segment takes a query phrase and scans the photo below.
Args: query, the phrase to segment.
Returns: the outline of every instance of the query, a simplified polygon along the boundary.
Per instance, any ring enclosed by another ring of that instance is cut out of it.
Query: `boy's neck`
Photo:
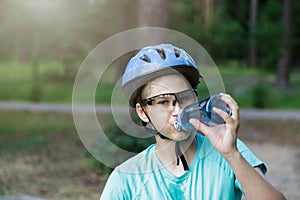
[[[185,172],[181,160],[177,166],[177,160],[175,152],[175,147],[176,141],[168,140],[159,138],[159,137],[160,136],[156,137],[156,143],[157,143],[155,151],[157,157],[165,168],[171,173],[176,176],[180,176],[184,174]],[[195,157],[197,146],[197,141],[195,135],[192,135],[188,140],[182,141],[180,143],[180,148],[189,166],[191,165]]]

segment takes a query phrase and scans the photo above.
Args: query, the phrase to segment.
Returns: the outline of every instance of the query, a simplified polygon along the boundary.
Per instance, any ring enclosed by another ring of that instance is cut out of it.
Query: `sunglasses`
[[[169,93],[159,94],[152,97],[146,99],[142,99],[140,103],[143,105],[147,105],[152,107],[153,109],[160,110],[167,110],[169,111],[173,109],[177,102],[178,102],[181,107],[184,107],[194,103],[197,102],[197,90],[195,89],[189,89],[176,93]]]

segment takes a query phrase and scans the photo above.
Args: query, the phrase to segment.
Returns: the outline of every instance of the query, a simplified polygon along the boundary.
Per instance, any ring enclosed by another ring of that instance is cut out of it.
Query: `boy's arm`
[[[285,197],[277,190],[272,186],[263,174],[260,168],[257,167],[253,168],[244,158],[239,151],[235,151],[225,156],[224,157],[231,166],[237,178],[241,184],[243,189],[243,191],[247,197],[247,198],[252,199],[270,199],[274,200],[279,199],[285,199]]]
[[[116,168],[110,175],[106,183],[102,193],[100,197],[100,200],[123,200],[128,198],[125,198],[125,193],[124,195],[122,186],[123,188],[122,182],[118,169]]]
[[[286,198],[269,183],[261,172],[259,168],[257,170],[252,167],[245,159],[239,151],[237,147],[237,137],[239,126],[239,108],[237,104],[230,95],[226,94],[222,94],[221,100],[225,102],[232,110],[232,115],[229,114],[217,108],[213,108],[213,111],[223,118],[226,123],[222,125],[214,126],[208,126],[202,123],[196,119],[190,119],[190,123],[194,125],[202,134],[208,137],[211,142],[221,155],[225,158],[232,168],[237,178],[241,185],[244,192],[249,199],[270,199],[274,200],[279,199],[284,199]]]

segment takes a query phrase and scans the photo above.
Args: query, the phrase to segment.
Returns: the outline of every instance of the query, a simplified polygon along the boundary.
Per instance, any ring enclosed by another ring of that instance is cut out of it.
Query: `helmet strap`
[[[147,122],[142,121],[142,125],[143,125],[146,131],[153,135],[157,135],[156,134],[160,136],[161,139],[166,139],[171,140],[171,139],[165,136],[157,130],[151,121],[150,117],[148,115],[143,106],[141,106],[142,109],[148,119],[149,122],[147,123]],[[149,123],[151,124],[153,128],[146,127],[148,126],[146,125]]]
[[[188,164],[180,148],[180,141],[176,141],[175,146],[175,153],[177,161],[177,165],[179,165],[179,159],[180,159],[183,165],[184,170],[187,171],[189,169]],[[152,123],[150,118],[144,109],[143,106],[141,106],[143,110],[143,111],[148,119],[150,124],[152,125],[153,129],[148,127],[146,122],[142,121],[142,125],[143,125],[146,131],[154,135],[158,134],[160,137],[162,139],[173,140],[169,138],[160,133],[155,127]]]
[[[187,171],[189,169],[188,164],[180,148],[180,141],[176,141],[175,148],[175,152],[177,160],[177,165],[179,165],[179,159],[180,159],[183,165],[184,170]]]

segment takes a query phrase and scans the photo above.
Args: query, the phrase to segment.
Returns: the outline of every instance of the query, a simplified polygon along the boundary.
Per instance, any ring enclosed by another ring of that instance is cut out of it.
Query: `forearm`
[[[285,197],[278,191],[257,171],[248,163],[238,151],[234,151],[234,152],[228,155],[224,156],[227,161],[231,166],[237,178],[241,184],[244,192],[248,199],[264,199],[262,200],[270,199],[274,200],[279,199],[285,199]]]

